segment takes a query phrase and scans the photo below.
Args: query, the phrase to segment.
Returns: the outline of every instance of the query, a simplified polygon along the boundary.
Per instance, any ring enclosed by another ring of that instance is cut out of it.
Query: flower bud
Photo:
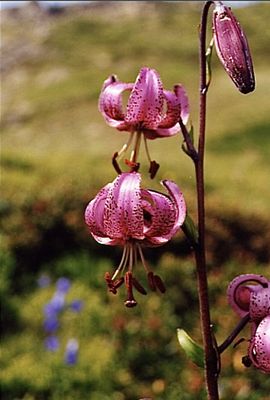
[[[252,61],[248,44],[247,39],[239,23],[233,14],[230,8],[227,7],[220,2],[215,2],[216,5],[213,14],[213,30],[215,45],[218,56],[226,71],[240,92],[245,94],[253,91],[255,87],[255,80]]]

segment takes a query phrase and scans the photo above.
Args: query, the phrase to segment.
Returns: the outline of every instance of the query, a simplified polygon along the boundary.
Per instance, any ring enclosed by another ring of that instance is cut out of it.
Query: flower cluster
[[[270,374],[270,281],[263,276],[254,274],[245,274],[236,277],[230,284],[227,291],[229,303],[239,316],[243,318],[248,315],[249,315],[251,323],[251,337],[249,341],[248,356],[243,358],[243,363],[247,366],[251,365],[251,363],[257,368],[266,373]]]
[[[164,90],[158,71],[143,66],[140,71],[135,83],[124,83],[120,81],[113,75],[104,82],[99,99],[99,109],[107,123],[118,130],[130,132],[130,138],[120,151],[115,153],[113,160],[113,164],[118,174],[115,180],[102,188],[97,195],[88,205],[85,212],[85,221],[93,238],[101,244],[123,246],[123,254],[119,265],[112,275],[107,271],[105,278],[109,291],[115,294],[121,285],[125,284],[127,295],[125,303],[126,307],[134,307],[137,303],[133,294],[133,287],[142,294],[146,294],[146,290],[134,276],[134,267],[140,260],[147,274],[148,284],[151,290],[165,291],[165,286],[161,278],[152,272],[146,262],[143,253],[143,248],[160,246],[168,242],[176,233],[184,222],[186,215],[186,207],[182,192],[176,184],[169,180],[162,180],[162,185],[167,189],[168,195],[156,191],[142,188],[139,170],[138,156],[141,138],[144,138],[146,153],[150,162],[150,175],[153,179],[159,166],[156,162],[151,160],[147,145],[147,139],[170,137],[180,131],[180,120],[183,125],[187,124],[189,116],[189,107],[187,95],[181,84],[175,85],[173,91]],[[124,161],[130,167],[130,172],[122,172],[116,159],[126,152],[134,139],[135,143],[129,160]],[[130,92],[126,109],[123,108],[123,94],[126,91]]]
[[[66,296],[71,286],[71,283],[69,279],[65,277],[60,277],[56,283],[56,289],[52,297],[49,302],[44,305],[43,312],[44,317],[43,324],[43,328],[46,334],[45,342],[45,346],[48,351],[54,352],[58,350],[60,346],[59,338],[56,334],[60,326],[60,322],[59,320],[60,316],[64,311],[69,310],[76,313],[80,312],[83,306],[83,302],[79,298],[67,303]],[[73,338],[68,340],[65,352],[65,363],[71,365],[76,363],[78,352],[78,341]],[[44,275],[39,278],[38,283],[40,287],[47,287],[50,283],[50,278]]]

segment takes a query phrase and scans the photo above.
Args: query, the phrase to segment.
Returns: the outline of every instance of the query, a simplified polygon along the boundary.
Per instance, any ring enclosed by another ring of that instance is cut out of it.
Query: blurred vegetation
[[[116,176],[110,162],[111,155],[127,140],[127,134],[114,131],[106,125],[97,109],[98,98],[103,81],[113,72],[124,82],[133,82],[141,66],[146,65],[158,69],[166,89],[181,81],[189,93],[195,132],[198,124],[198,28],[201,4],[194,2],[132,2],[103,2],[94,8],[75,8],[51,15],[31,6],[9,15],[3,14],[2,151],[1,158],[2,180],[1,218],[2,222],[0,291],[2,310],[1,388],[3,399],[17,399],[32,400],[47,399],[133,400],[149,396],[157,400],[188,400],[205,398],[202,372],[185,358],[177,342],[176,328],[182,327],[201,343],[193,257],[188,244],[181,234],[163,248],[146,250],[146,257],[166,282],[167,292],[162,297],[154,294],[138,298],[139,306],[133,310],[124,309],[122,293],[115,297],[106,292],[102,275],[120,260],[122,250],[99,245],[88,235],[83,219],[84,207],[100,188]],[[235,10],[248,36],[256,72],[257,87],[254,93],[244,96],[237,92],[214,55],[212,87],[209,93],[206,160],[207,234],[210,292],[214,325],[219,343],[229,334],[238,320],[226,303],[226,286],[239,273],[269,273],[269,244],[270,240],[269,213],[270,190],[269,183],[269,102],[270,88],[268,43],[270,32],[265,29],[265,16],[269,9],[269,3]],[[61,344],[74,334],[80,339],[79,363],[72,368],[63,364],[63,348],[54,354],[46,352],[43,346],[42,310],[52,293],[52,288],[37,288],[37,278],[45,271],[54,279],[63,275],[73,280],[72,295],[83,299],[86,305],[79,316],[64,315],[61,321]],[[266,399],[270,390],[270,379],[252,368],[247,370],[240,364],[248,344],[244,343],[224,353],[220,387],[222,399]],[[152,182],[145,173],[144,186],[159,189],[159,180],[165,178],[176,180],[184,191],[191,215],[195,215],[194,174],[190,160],[181,151],[181,137],[150,142],[151,156],[161,164],[157,178]],[[147,173],[147,160],[142,151],[142,171]],[[248,330],[242,335],[248,338]]]

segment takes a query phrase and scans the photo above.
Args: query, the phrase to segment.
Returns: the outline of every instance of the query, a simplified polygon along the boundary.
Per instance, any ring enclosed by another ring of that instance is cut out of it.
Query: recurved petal
[[[140,71],[135,83],[128,101],[125,119],[126,123],[149,129],[156,129],[160,122],[164,99],[163,96],[163,89],[161,80],[159,74],[153,69],[143,67]]]
[[[161,193],[150,190],[148,190],[148,194],[152,197],[149,202],[145,201],[144,204],[144,234],[150,241],[154,240],[155,243],[161,244],[167,242],[170,238],[170,234],[175,222],[176,215],[176,211],[173,203],[168,196]]]
[[[163,186],[168,190],[169,196],[153,191],[148,191],[151,195],[154,202],[151,209],[151,224],[147,229],[147,226],[145,227],[146,245],[153,245],[157,246],[165,243],[173,237],[185,220],[186,210],[186,206],[183,195],[178,186],[172,181],[164,180],[166,181],[162,181]]]
[[[104,226],[106,234],[111,238],[117,239],[128,240],[132,238],[137,239],[143,239],[143,212],[141,204],[141,197],[140,188],[141,178],[139,173],[131,172],[133,173],[123,173],[114,180],[108,192],[104,207]]]
[[[119,128],[125,124],[124,118],[124,114],[122,100],[122,95],[124,91],[129,91],[133,89],[133,84],[129,83],[124,83],[117,81],[113,80],[112,78],[108,78],[105,82],[99,98],[99,110],[102,114],[108,124],[114,127]]]
[[[268,280],[264,276],[255,274],[242,274],[233,279],[230,283],[227,290],[227,295],[228,301],[231,306],[234,310],[239,316],[244,317],[249,311],[250,301],[250,297],[252,293],[256,293],[260,291],[258,287],[262,289],[264,286],[268,286]],[[259,284],[256,287],[248,284],[252,282]]]
[[[155,130],[144,130],[144,134],[146,138],[152,140],[158,138],[170,137],[176,135],[180,130],[180,126],[178,123],[173,126],[173,127],[165,129],[161,128],[159,128]]]
[[[186,91],[183,85],[182,85],[179,84],[174,86],[174,91],[180,102],[181,106],[181,116],[182,122],[186,125],[188,121],[190,113],[190,109],[188,96]]]
[[[85,221],[90,230],[91,234],[99,235],[103,236],[106,235],[104,228],[103,220],[104,216],[104,208],[106,199],[110,189],[113,184],[109,183],[99,191],[97,195],[94,199],[90,201],[86,208],[85,213]]]
[[[253,292],[251,293],[250,302],[250,313],[251,319],[255,321],[259,321],[270,314],[270,286],[266,288],[263,288],[257,292]]]
[[[166,112],[162,119],[162,120],[158,127],[161,128],[170,128],[174,126],[175,124],[179,122],[181,111],[181,99],[174,92],[166,90],[163,91],[164,95],[166,108]]]
[[[270,316],[267,316],[262,320],[258,326],[255,334],[252,338],[249,348],[249,356],[254,366],[258,368],[265,373],[270,374]]]

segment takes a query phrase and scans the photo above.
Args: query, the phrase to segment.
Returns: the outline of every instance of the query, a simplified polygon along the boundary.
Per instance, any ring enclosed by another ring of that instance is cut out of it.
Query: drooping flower
[[[175,85],[173,91],[164,90],[159,74],[156,70],[145,67],[142,67],[135,83],[124,83],[118,80],[116,76],[112,75],[105,81],[102,90],[99,101],[99,108],[107,123],[121,131],[141,131],[150,139],[171,136],[177,133],[180,129],[178,124],[180,116],[186,125],[189,115],[189,108],[187,96],[183,86],[179,85]],[[123,110],[123,103],[122,96],[125,91],[131,92],[127,104],[126,110]]]
[[[123,154],[131,144],[135,133],[135,142],[131,160],[131,165],[137,165],[137,156],[142,133],[145,141],[146,153],[150,162],[151,176],[153,176],[157,168],[157,163],[151,161],[146,142],[146,139],[153,139],[172,136],[180,131],[179,120],[186,124],[189,117],[189,105],[186,92],[182,85],[179,84],[175,85],[173,91],[164,90],[159,74],[156,70],[145,67],[142,67],[135,83],[124,83],[118,80],[116,76],[111,75],[104,83],[99,100],[99,109],[107,123],[120,131],[126,131],[131,132],[130,138],[120,151],[115,154],[113,160],[115,165],[117,157]],[[123,96],[124,92],[130,92],[130,93],[125,111],[123,105]],[[118,173],[120,168],[116,168]]]
[[[218,56],[224,68],[240,92],[245,94],[253,91],[255,87],[255,80],[252,60],[246,36],[239,23],[229,7],[226,6],[219,1],[215,1],[215,8],[213,12],[213,30],[215,46]]]
[[[168,190],[169,195],[141,188],[141,177],[138,172],[120,174],[113,182],[106,185],[88,205],[85,212],[85,220],[94,239],[102,244],[111,245],[120,245],[124,247],[122,259],[118,267],[112,276],[107,272],[105,278],[110,291],[116,293],[119,286],[125,282],[127,290],[127,299],[125,303],[127,307],[134,307],[137,303],[133,296],[132,286],[144,295],[146,292],[133,275],[133,268],[139,256],[148,275],[148,283],[152,290],[158,288],[161,292],[165,290],[163,283],[159,276],[153,274],[147,265],[143,256],[142,247],[153,247],[163,245],[173,237],[185,220],[186,212],[186,207],[182,192],[174,182],[166,180],[161,183]]]
[[[236,277],[230,284],[227,291],[229,303],[239,316],[244,317],[248,316],[250,318],[251,326],[251,334],[250,343],[248,351],[248,356],[243,357],[243,361],[244,365],[249,366],[252,364],[263,372],[270,373],[270,281],[262,275],[250,274],[245,274]]]

